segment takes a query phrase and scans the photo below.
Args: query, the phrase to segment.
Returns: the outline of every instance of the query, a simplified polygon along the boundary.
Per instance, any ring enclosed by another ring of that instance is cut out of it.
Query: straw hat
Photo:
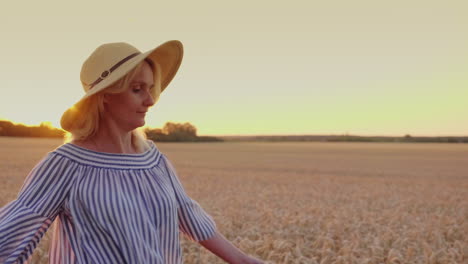
[[[139,63],[143,60],[148,59],[159,64],[161,69],[161,93],[165,89],[174,77],[180,66],[183,55],[183,46],[181,42],[176,40],[171,40],[143,53],[128,43],[120,42],[103,44],[96,48],[94,52],[86,59],[81,68],[80,78],[85,94],[79,101],[74,104],[76,106],[84,100],[92,95],[97,93],[108,87],[123,77]],[[65,114],[73,109],[72,107],[64,112],[62,116],[62,127],[67,130],[68,125],[63,125],[68,122],[64,118]],[[155,73],[155,83],[157,77]]]
[[[123,42],[103,44],[97,48],[86,60],[83,64],[81,69],[80,78],[85,94],[80,101],[102,90],[116,82],[131,70],[139,63],[146,58],[158,63],[161,67],[161,91],[163,91],[174,77],[181,63],[183,55],[183,47],[181,41],[173,40],[164,43],[155,48],[143,53],[131,45]]]

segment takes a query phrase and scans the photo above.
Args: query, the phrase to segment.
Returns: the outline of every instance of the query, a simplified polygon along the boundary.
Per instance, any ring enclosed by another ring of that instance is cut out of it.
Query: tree
[[[197,130],[195,126],[187,122],[185,123],[178,123],[166,122],[162,129],[154,128],[156,129],[146,129],[145,132],[148,138],[154,141],[161,141],[159,142],[165,141],[172,142],[177,141],[175,142],[188,141],[200,141],[196,134]]]
[[[175,134],[191,137],[196,137],[197,130],[196,127],[191,124],[187,122],[183,123],[178,123],[166,122],[162,130],[162,132],[168,135],[177,135]]]

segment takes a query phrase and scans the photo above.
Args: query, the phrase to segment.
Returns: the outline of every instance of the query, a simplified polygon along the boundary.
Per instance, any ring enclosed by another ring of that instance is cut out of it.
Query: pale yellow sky
[[[417,135],[426,136],[449,135],[468,135],[468,15],[468,3],[464,1],[174,1],[45,1],[2,3],[0,10],[0,33],[2,37],[0,75],[2,92],[0,96],[0,118],[33,125],[47,120],[58,127],[61,113],[84,94],[78,78],[81,64],[94,49],[102,43],[125,41],[144,51],[172,38],[184,42],[185,56],[178,74],[147,118],[147,125],[161,128],[166,121],[189,122],[197,126],[199,135],[269,134],[296,134]]]

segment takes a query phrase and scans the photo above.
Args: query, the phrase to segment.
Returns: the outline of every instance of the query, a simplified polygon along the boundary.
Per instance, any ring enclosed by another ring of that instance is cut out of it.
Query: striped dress
[[[46,155],[33,169],[27,177],[16,199],[12,201],[0,209],[0,263],[27,263],[39,242],[55,219],[55,229],[51,239],[49,258],[50,263],[68,264],[73,263],[182,263],[182,255],[179,238],[179,230],[195,241],[201,241],[212,237],[216,231],[215,222],[198,204],[186,194],[170,161],[156,146],[153,142],[148,140],[151,146],[146,152],[137,154],[120,154],[96,152],[67,142]]]

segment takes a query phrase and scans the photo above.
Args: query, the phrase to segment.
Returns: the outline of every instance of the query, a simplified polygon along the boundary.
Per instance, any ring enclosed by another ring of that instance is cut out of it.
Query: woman
[[[143,54],[127,43],[110,43],[99,46],[83,64],[80,77],[85,94],[77,103],[63,114],[60,125],[72,135],[67,142],[48,154],[38,163],[27,177],[16,199],[4,206],[0,212],[0,263],[24,263],[32,254],[38,243],[55,219],[56,229],[52,238],[49,254],[50,263],[182,263],[179,230],[229,263],[262,263],[257,259],[246,255],[234,246],[219,233],[213,220],[199,205],[186,194],[173,166],[166,156],[137,129],[145,124],[145,114],[157,101],[178,70],[183,56],[182,44],[178,41],[169,41]]]

